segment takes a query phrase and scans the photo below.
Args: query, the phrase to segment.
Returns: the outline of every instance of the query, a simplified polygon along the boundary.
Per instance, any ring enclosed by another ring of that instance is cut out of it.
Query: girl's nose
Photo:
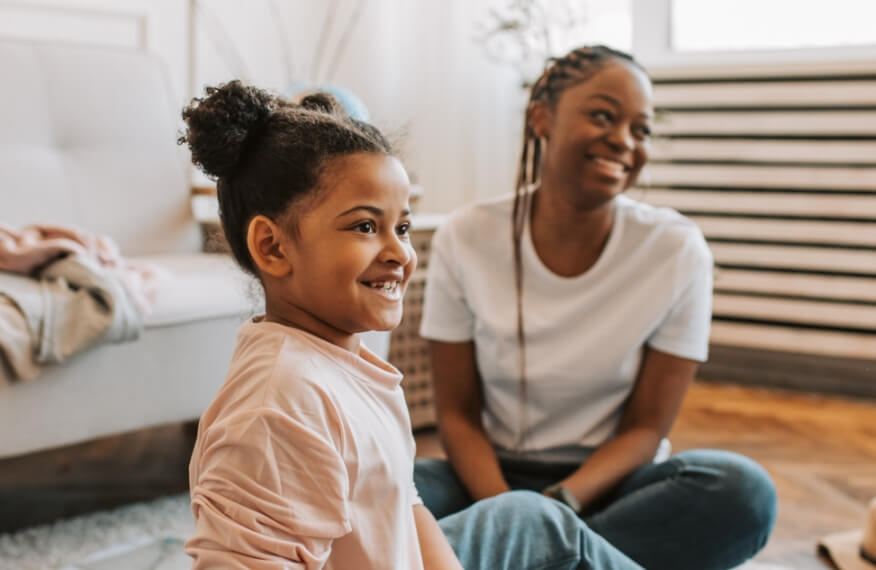
[[[395,263],[404,266],[416,259],[416,254],[410,242],[393,233],[391,237],[387,238],[378,259],[382,262],[387,263]]]

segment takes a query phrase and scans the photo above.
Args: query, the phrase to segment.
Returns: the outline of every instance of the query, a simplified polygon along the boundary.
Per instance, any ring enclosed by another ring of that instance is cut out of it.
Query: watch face
[[[580,509],[580,504],[578,500],[573,495],[570,490],[565,487],[559,487],[557,490],[558,499],[564,503],[577,513]]]

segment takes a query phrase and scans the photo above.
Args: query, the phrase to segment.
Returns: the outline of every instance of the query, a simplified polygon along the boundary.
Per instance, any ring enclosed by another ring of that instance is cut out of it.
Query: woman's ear
[[[529,104],[527,111],[527,120],[530,127],[537,138],[549,140],[551,127],[553,119],[553,112],[549,105],[541,101],[535,101]]]
[[[276,278],[283,277],[292,273],[292,266],[288,248],[289,243],[280,227],[264,215],[257,215],[250,221],[247,231],[247,246],[250,254],[255,264],[261,272]]]

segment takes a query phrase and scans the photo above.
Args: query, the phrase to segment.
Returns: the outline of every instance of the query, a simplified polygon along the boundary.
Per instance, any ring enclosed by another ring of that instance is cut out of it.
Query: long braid
[[[525,334],[523,311],[523,279],[521,245],[522,237],[531,206],[533,189],[541,184],[545,140],[537,135],[531,125],[529,114],[534,103],[545,104],[553,107],[564,90],[587,80],[607,63],[618,59],[639,66],[630,54],[601,45],[580,47],[559,58],[550,58],[546,63],[544,72],[532,86],[524,122],[523,140],[512,211],[512,232],[514,277],[516,297],[517,329],[520,381],[519,396],[519,411],[520,425],[516,450],[523,450],[528,425],[527,416],[527,388]]]

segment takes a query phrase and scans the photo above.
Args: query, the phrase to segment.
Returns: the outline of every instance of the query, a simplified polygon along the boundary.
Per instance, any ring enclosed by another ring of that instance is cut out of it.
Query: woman
[[[514,196],[477,204],[456,212],[434,235],[421,333],[430,341],[440,433],[450,461],[422,460],[415,467],[415,481],[426,506],[440,519],[477,501],[515,489],[532,489],[568,505],[596,532],[644,568],[696,569],[729,568],[754,555],[766,542],[775,517],[775,490],[766,472],[749,459],[727,452],[708,450],[685,451],[660,462],[653,461],[677,415],[685,393],[707,351],[711,306],[712,257],[698,227],[675,211],[648,206],[623,196],[647,161],[653,112],[651,85],[646,73],[629,55],[601,46],[579,48],[551,62],[533,87],[526,115],[520,171]]]

